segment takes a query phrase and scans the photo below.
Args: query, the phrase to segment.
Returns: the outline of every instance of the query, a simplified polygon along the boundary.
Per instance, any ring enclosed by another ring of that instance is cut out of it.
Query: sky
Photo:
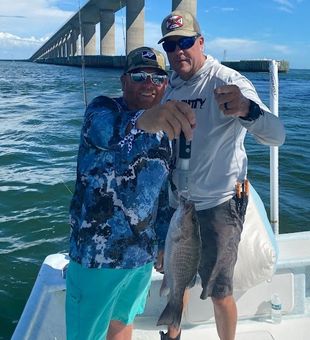
[[[310,0],[197,0],[197,16],[205,41],[205,53],[210,54],[220,60],[265,59],[288,60],[291,68],[302,69],[310,69]],[[0,0],[0,59],[28,59],[38,49],[81,7],[85,4],[88,0]],[[161,45],[157,45],[157,41],[161,38],[160,26],[163,18],[171,12],[172,0],[145,0],[145,31],[144,44],[162,50]],[[116,52],[121,55],[125,54],[124,32],[126,25],[126,17],[125,8],[116,13]]]

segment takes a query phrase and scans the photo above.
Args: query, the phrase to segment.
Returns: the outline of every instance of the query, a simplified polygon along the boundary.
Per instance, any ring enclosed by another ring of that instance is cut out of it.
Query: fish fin
[[[170,301],[169,301],[164,310],[160,316],[157,323],[157,326],[163,325],[174,326],[177,330],[178,328],[179,330],[183,312],[183,303],[179,304],[174,304]]]
[[[187,288],[191,288],[195,286],[196,282],[197,274],[195,274],[193,278],[188,285]]]
[[[160,291],[160,296],[168,296],[170,292],[170,288],[168,287],[167,282],[166,275],[164,275],[161,286]]]
[[[205,300],[206,300],[208,296],[207,293],[207,289],[204,287],[202,292],[200,296],[200,299]]]

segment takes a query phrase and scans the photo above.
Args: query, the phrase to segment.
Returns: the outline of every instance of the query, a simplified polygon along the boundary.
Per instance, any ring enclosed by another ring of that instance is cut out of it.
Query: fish
[[[160,296],[168,296],[168,303],[158,319],[157,326],[162,325],[172,325],[179,330],[183,311],[183,296],[186,289],[194,286],[200,260],[201,246],[200,227],[196,210],[193,202],[180,196],[180,202],[178,207],[172,216],[166,238],[164,257],[164,276],[160,292]]]

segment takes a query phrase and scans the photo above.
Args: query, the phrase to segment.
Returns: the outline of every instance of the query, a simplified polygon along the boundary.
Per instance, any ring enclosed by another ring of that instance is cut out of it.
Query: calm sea
[[[81,68],[75,68],[19,62],[8,62],[0,61],[0,247],[0,339],[9,339],[21,314],[42,262],[46,256],[52,253],[68,251],[68,207],[74,186],[76,157],[80,130],[84,109],[84,95]],[[286,144],[280,148],[280,233],[310,230],[309,197],[309,184],[310,144],[309,137],[310,95],[310,70],[290,70],[288,74],[279,74],[280,94],[279,111],[287,130]],[[249,158],[249,177],[264,201],[268,213],[269,209],[269,149],[255,143],[252,137],[248,136],[246,142]],[[121,70],[103,69],[86,69],[85,74],[86,93],[88,102],[98,94],[121,95],[119,79]],[[249,73],[245,75],[250,78],[265,102],[269,104],[269,75],[262,73]]]

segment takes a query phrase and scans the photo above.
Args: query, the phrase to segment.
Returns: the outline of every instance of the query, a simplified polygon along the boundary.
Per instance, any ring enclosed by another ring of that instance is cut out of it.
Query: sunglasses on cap
[[[146,81],[149,76],[151,81],[154,85],[160,86],[166,81],[167,77],[166,75],[153,73],[148,73],[143,71],[139,71],[139,72],[126,73],[129,74],[132,81],[138,83]]]
[[[176,41],[170,40],[165,40],[162,45],[164,50],[169,53],[170,52],[174,52],[177,46],[179,46],[180,49],[185,50],[191,48],[194,44],[199,35],[194,35],[196,36],[188,37],[183,37]]]

